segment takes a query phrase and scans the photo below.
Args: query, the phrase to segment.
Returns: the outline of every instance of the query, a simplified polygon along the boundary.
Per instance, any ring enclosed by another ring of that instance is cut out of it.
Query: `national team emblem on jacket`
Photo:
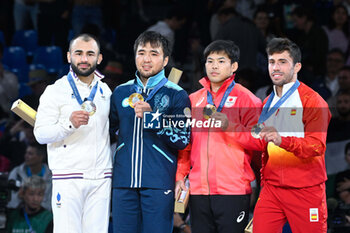
[[[60,203],[61,199],[61,196],[58,192],[56,197],[57,201],[56,204],[57,208],[61,208],[61,201]]]
[[[224,105],[224,107],[229,107],[227,108],[234,106],[235,103],[237,98],[236,96],[229,96],[226,101]]]
[[[166,112],[164,111],[168,108],[170,101],[170,99],[168,95],[157,94],[155,97],[155,101],[154,102],[156,109],[157,109],[161,112]]]
[[[291,114],[289,114],[293,116],[296,115],[296,109],[294,108],[292,109],[291,110]]]
[[[311,208],[309,209],[310,217],[310,222],[318,222],[319,218],[318,217],[318,208]]]

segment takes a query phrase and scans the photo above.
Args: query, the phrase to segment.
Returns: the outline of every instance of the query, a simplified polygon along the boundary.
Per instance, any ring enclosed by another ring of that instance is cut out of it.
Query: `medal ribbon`
[[[80,95],[75,83],[72,76],[73,74],[75,77],[75,73],[74,75],[73,71],[70,71],[67,76],[68,81],[73,91],[74,95],[76,98],[79,104],[82,105],[83,102]],[[98,83],[97,81],[95,85],[92,89],[90,93],[89,97],[87,97],[84,101],[86,100],[93,101],[94,97],[95,97],[98,85]]]
[[[234,87],[235,85],[235,81],[233,80],[228,87],[225,92],[221,100],[218,109],[217,107],[217,112],[221,112],[222,109],[230,93]],[[213,101],[213,99],[212,95],[208,90],[207,92],[207,102],[212,105],[216,107]]]
[[[43,177],[45,173],[45,167],[46,166],[42,165],[42,168],[39,174],[38,175],[38,176]],[[27,167],[27,174],[29,178],[30,176],[31,178],[32,174],[30,167]]]
[[[263,108],[260,116],[258,122],[258,124],[265,122],[284,102],[293,94],[295,90],[299,87],[300,83],[297,79],[296,81],[290,89],[278,100],[274,106],[270,108],[270,106],[275,95],[274,91],[272,91],[272,92],[266,103]]]
[[[29,232],[31,233],[35,233],[33,230],[32,226],[31,226],[29,218],[24,208],[23,207],[24,216],[27,224],[29,228]]]
[[[152,98],[157,92],[160,88],[164,86],[168,80],[165,78],[163,78],[152,90],[149,94],[145,99],[145,103],[146,102]],[[142,89],[136,84],[137,80],[135,78],[134,88],[136,92],[140,94],[142,91]]]

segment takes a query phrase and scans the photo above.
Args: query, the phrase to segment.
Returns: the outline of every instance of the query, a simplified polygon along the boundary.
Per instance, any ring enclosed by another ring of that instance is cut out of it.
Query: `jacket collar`
[[[218,94],[222,92],[225,92],[227,88],[234,79],[235,78],[235,74],[233,74],[233,75],[226,79],[216,94]],[[211,88],[210,83],[211,83],[208,77],[205,77],[198,81],[200,82],[200,83],[205,89],[211,93],[214,93],[211,90]]]
[[[139,75],[138,71],[137,70],[135,74],[136,78],[137,84],[139,87],[149,89],[147,88],[152,88],[156,86],[164,77],[165,79],[165,73],[164,69],[155,75],[148,78],[146,85],[146,87],[143,84],[141,80],[138,75]]]

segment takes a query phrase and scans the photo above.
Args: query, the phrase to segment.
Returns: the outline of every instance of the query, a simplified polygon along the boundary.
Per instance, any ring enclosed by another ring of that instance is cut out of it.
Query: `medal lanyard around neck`
[[[83,102],[80,95],[75,83],[73,79],[72,74],[72,72],[74,76],[74,73],[72,71],[68,73],[67,78],[70,85],[73,91],[74,95],[76,98],[79,104],[82,105]],[[95,97],[98,85],[98,83],[97,81],[95,85],[92,89],[88,98],[86,98],[86,100],[93,101],[94,97]]]
[[[290,89],[277,101],[275,105],[270,108],[270,106],[275,95],[274,91],[273,90],[271,94],[263,108],[260,116],[258,122],[259,124],[264,122],[287,100],[294,92],[299,87],[300,83],[297,79],[296,81]]]
[[[221,100],[218,108],[217,109],[218,112],[221,112],[222,109],[226,101],[226,100],[231,92],[235,85],[235,81],[233,80],[228,87],[225,92]],[[207,92],[207,102],[212,105],[215,106],[215,104],[214,104],[212,95],[208,90]]]
[[[46,166],[42,165],[42,168],[39,174],[38,175],[38,176],[43,177],[45,172],[45,167]],[[29,178],[30,176],[31,178],[32,174],[31,170],[29,166],[27,166],[27,174]]]
[[[31,233],[35,233],[35,230],[34,232],[30,222],[29,218],[25,210],[25,208],[23,208],[24,216],[27,224],[29,228],[29,232]]]
[[[164,86],[168,80],[165,78],[163,78],[152,90],[145,99],[145,103],[146,102],[152,98],[157,92],[160,88]],[[142,93],[142,89],[136,84],[137,80],[135,79],[134,85],[134,89],[137,93],[141,94]]]

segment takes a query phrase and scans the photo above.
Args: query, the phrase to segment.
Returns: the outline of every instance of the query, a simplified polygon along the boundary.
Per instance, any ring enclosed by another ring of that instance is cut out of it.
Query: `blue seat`
[[[18,77],[19,82],[27,82],[28,80],[28,65],[26,59],[26,53],[23,48],[16,46],[9,46],[11,47],[7,47],[4,49],[3,58],[3,63],[7,68],[9,70],[15,73]]]
[[[32,56],[35,50],[37,49],[38,45],[38,36],[36,31],[34,30],[19,30],[15,32],[12,39],[12,45],[15,46],[19,46],[25,49],[26,52],[28,56]]]
[[[4,48],[6,45],[5,39],[3,31],[0,30],[0,42],[3,46]]]
[[[34,53],[32,64],[37,66],[40,65],[44,66],[46,71],[51,74],[57,74],[61,68],[63,64],[63,61],[62,50],[60,47],[56,46],[40,46]]]

